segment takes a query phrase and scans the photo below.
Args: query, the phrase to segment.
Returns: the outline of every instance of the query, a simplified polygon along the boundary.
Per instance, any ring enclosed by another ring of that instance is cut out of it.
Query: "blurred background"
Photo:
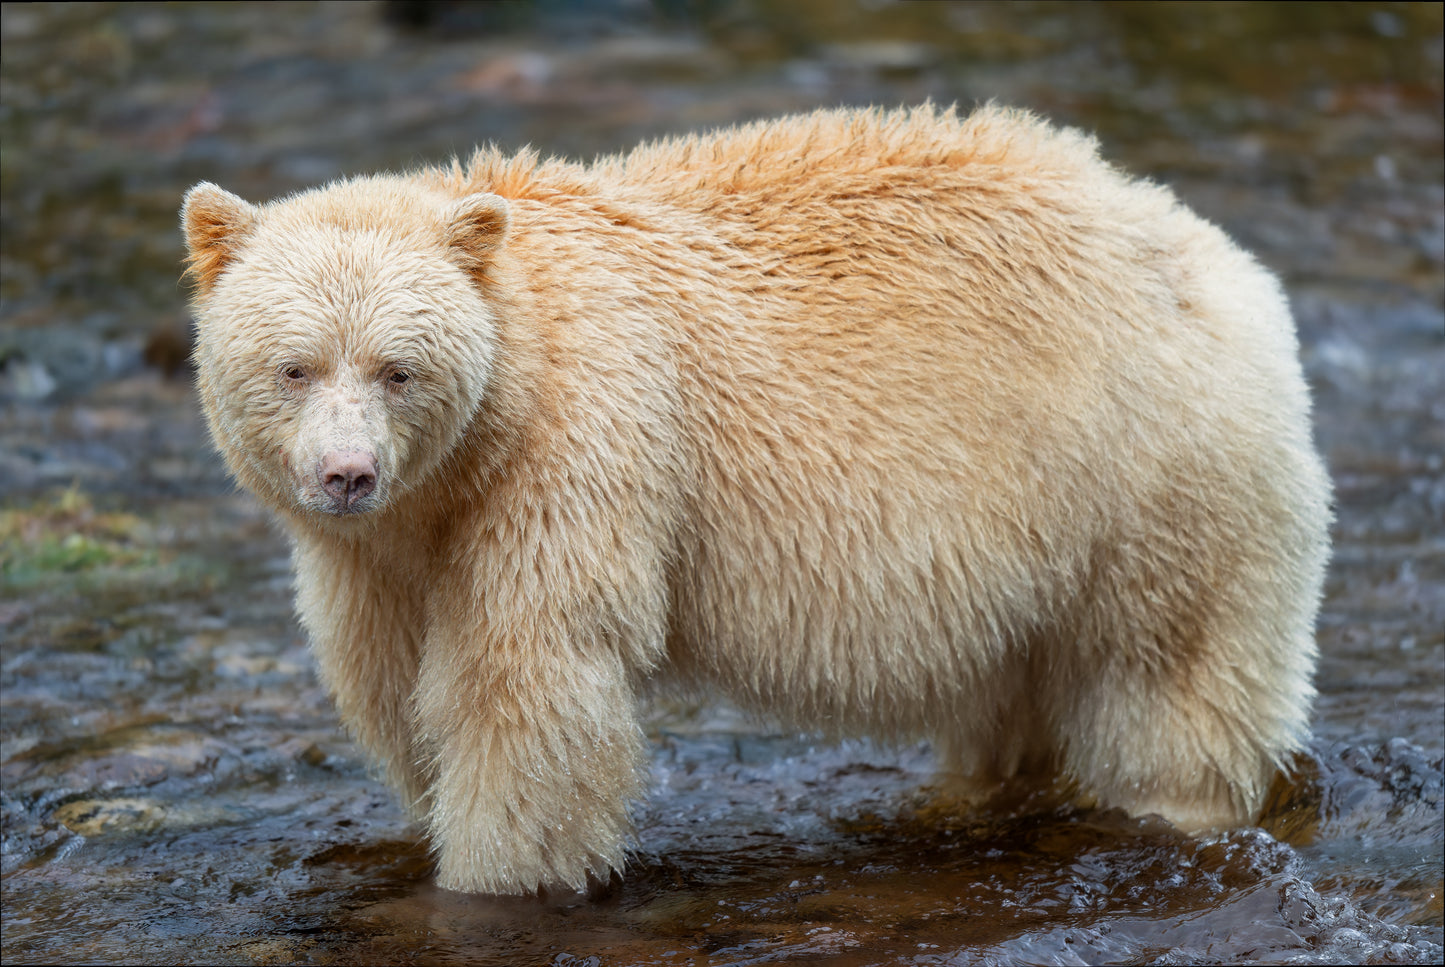
[[[874,0],[553,0],[454,3],[5,4],[0,11],[0,714],[4,960],[253,963],[418,960],[431,963],[929,963],[1285,960],[1439,962],[1445,719],[1445,91],[1440,3],[906,3]],[[235,493],[207,442],[193,397],[177,209],[188,186],[207,179],[258,202],[350,174],[442,162],[483,142],[587,159],[654,138],[823,106],[916,104],[925,100],[967,108],[992,99],[1097,133],[1107,159],[1167,185],[1280,274],[1292,298],[1316,405],[1316,433],[1337,485],[1336,551],[1320,626],[1320,699],[1312,747],[1277,789],[1263,828],[1200,844],[1146,824],[1034,802],[989,820],[928,817],[916,791],[929,781],[928,747],[822,746],[712,705],[661,701],[653,715],[655,795],[642,807],[638,857],[621,892],[607,900],[481,901],[432,889],[425,847],[337,728],[291,615],[286,545],[249,498]]]

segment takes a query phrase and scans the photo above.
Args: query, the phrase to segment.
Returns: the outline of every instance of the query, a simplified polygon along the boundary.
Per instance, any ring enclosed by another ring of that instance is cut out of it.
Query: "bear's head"
[[[509,203],[490,193],[450,199],[395,178],[379,177],[346,181],[265,205],[253,205],[209,183],[197,184],[185,197],[182,220],[195,292],[197,384],[213,438],[239,481],[286,515],[345,530],[380,515],[426,481],[459,442],[488,389],[496,355],[497,303],[487,293],[488,268],[509,232]]]

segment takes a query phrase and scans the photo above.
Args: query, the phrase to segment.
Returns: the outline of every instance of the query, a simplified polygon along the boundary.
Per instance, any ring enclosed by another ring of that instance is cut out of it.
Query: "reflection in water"
[[[0,589],[4,957],[7,962],[775,963],[810,958],[837,964],[1280,960],[1438,962],[1442,955],[1442,754],[1445,750],[1445,392],[1445,213],[1440,5],[1181,5],[729,3],[596,6],[563,1],[530,8],[388,4],[394,23],[364,5],[5,6],[0,307]],[[1061,806],[1048,790],[1009,789],[990,810],[967,812],[930,798],[930,753],[775,734],[722,708],[659,702],[652,720],[655,792],[639,811],[639,845],[626,880],[592,895],[497,900],[437,891],[425,846],[337,728],[290,614],[287,551],[255,507],[232,493],[202,436],[183,367],[187,343],[174,212],[185,188],[204,177],[252,197],[271,197],[339,174],[432,161],[487,139],[586,157],[660,134],[827,104],[920,101],[999,99],[1101,132],[1107,155],[1170,184],[1284,276],[1294,302],[1339,506],[1336,549],[1319,636],[1322,653],[1314,744],[1275,785],[1262,827],[1192,841],[1155,822]]]

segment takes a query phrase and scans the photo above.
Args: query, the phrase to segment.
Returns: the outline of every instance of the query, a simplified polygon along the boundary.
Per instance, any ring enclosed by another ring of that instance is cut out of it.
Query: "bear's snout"
[[[377,482],[377,463],[374,455],[362,451],[351,450],[327,453],[320,461],[318,472],[322,488],[332,501],[332,512],[339,514],[359,512],[358,504],[374,490]]]

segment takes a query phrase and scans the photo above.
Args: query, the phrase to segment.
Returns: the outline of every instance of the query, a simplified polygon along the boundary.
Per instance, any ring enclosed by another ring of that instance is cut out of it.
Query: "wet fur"
[[[1127,178],[1098,159],[1094,141],[1017,113],[987,108],[964,118],[927,108],[902,112],[830,111],[656,144],[588,166],[482,150],[465,166],[346,181],[259,207],[204,184],[190,193],[183,217],[197,289],[199,390],[217,443],[238,479],[279,512],[294,536],[299,610],[343,719],[429,827],[443,887],[515,893],[620,871],[648,756],[635,709],[640,683],[654,674],[720,690],[747,707],[828,733],[935,738],[946,771],[979,785],[1029,769],[1057,770],[1099,801],[1197,829],[1252,821],[1276,764],[1303,740],[1312,693],[1313,627],[1327,549],[1328,482],[1314,449],[1289,309],[1274,278],[1164,189]],[[319,511],[308,469],[330,447],[372,446],[382,478],[367,513],[340,517]],[[299,394],[275,378],[282,360],[304,357],[318,373]],[[377,383],[401,359],[419,372],[403,394]]]

